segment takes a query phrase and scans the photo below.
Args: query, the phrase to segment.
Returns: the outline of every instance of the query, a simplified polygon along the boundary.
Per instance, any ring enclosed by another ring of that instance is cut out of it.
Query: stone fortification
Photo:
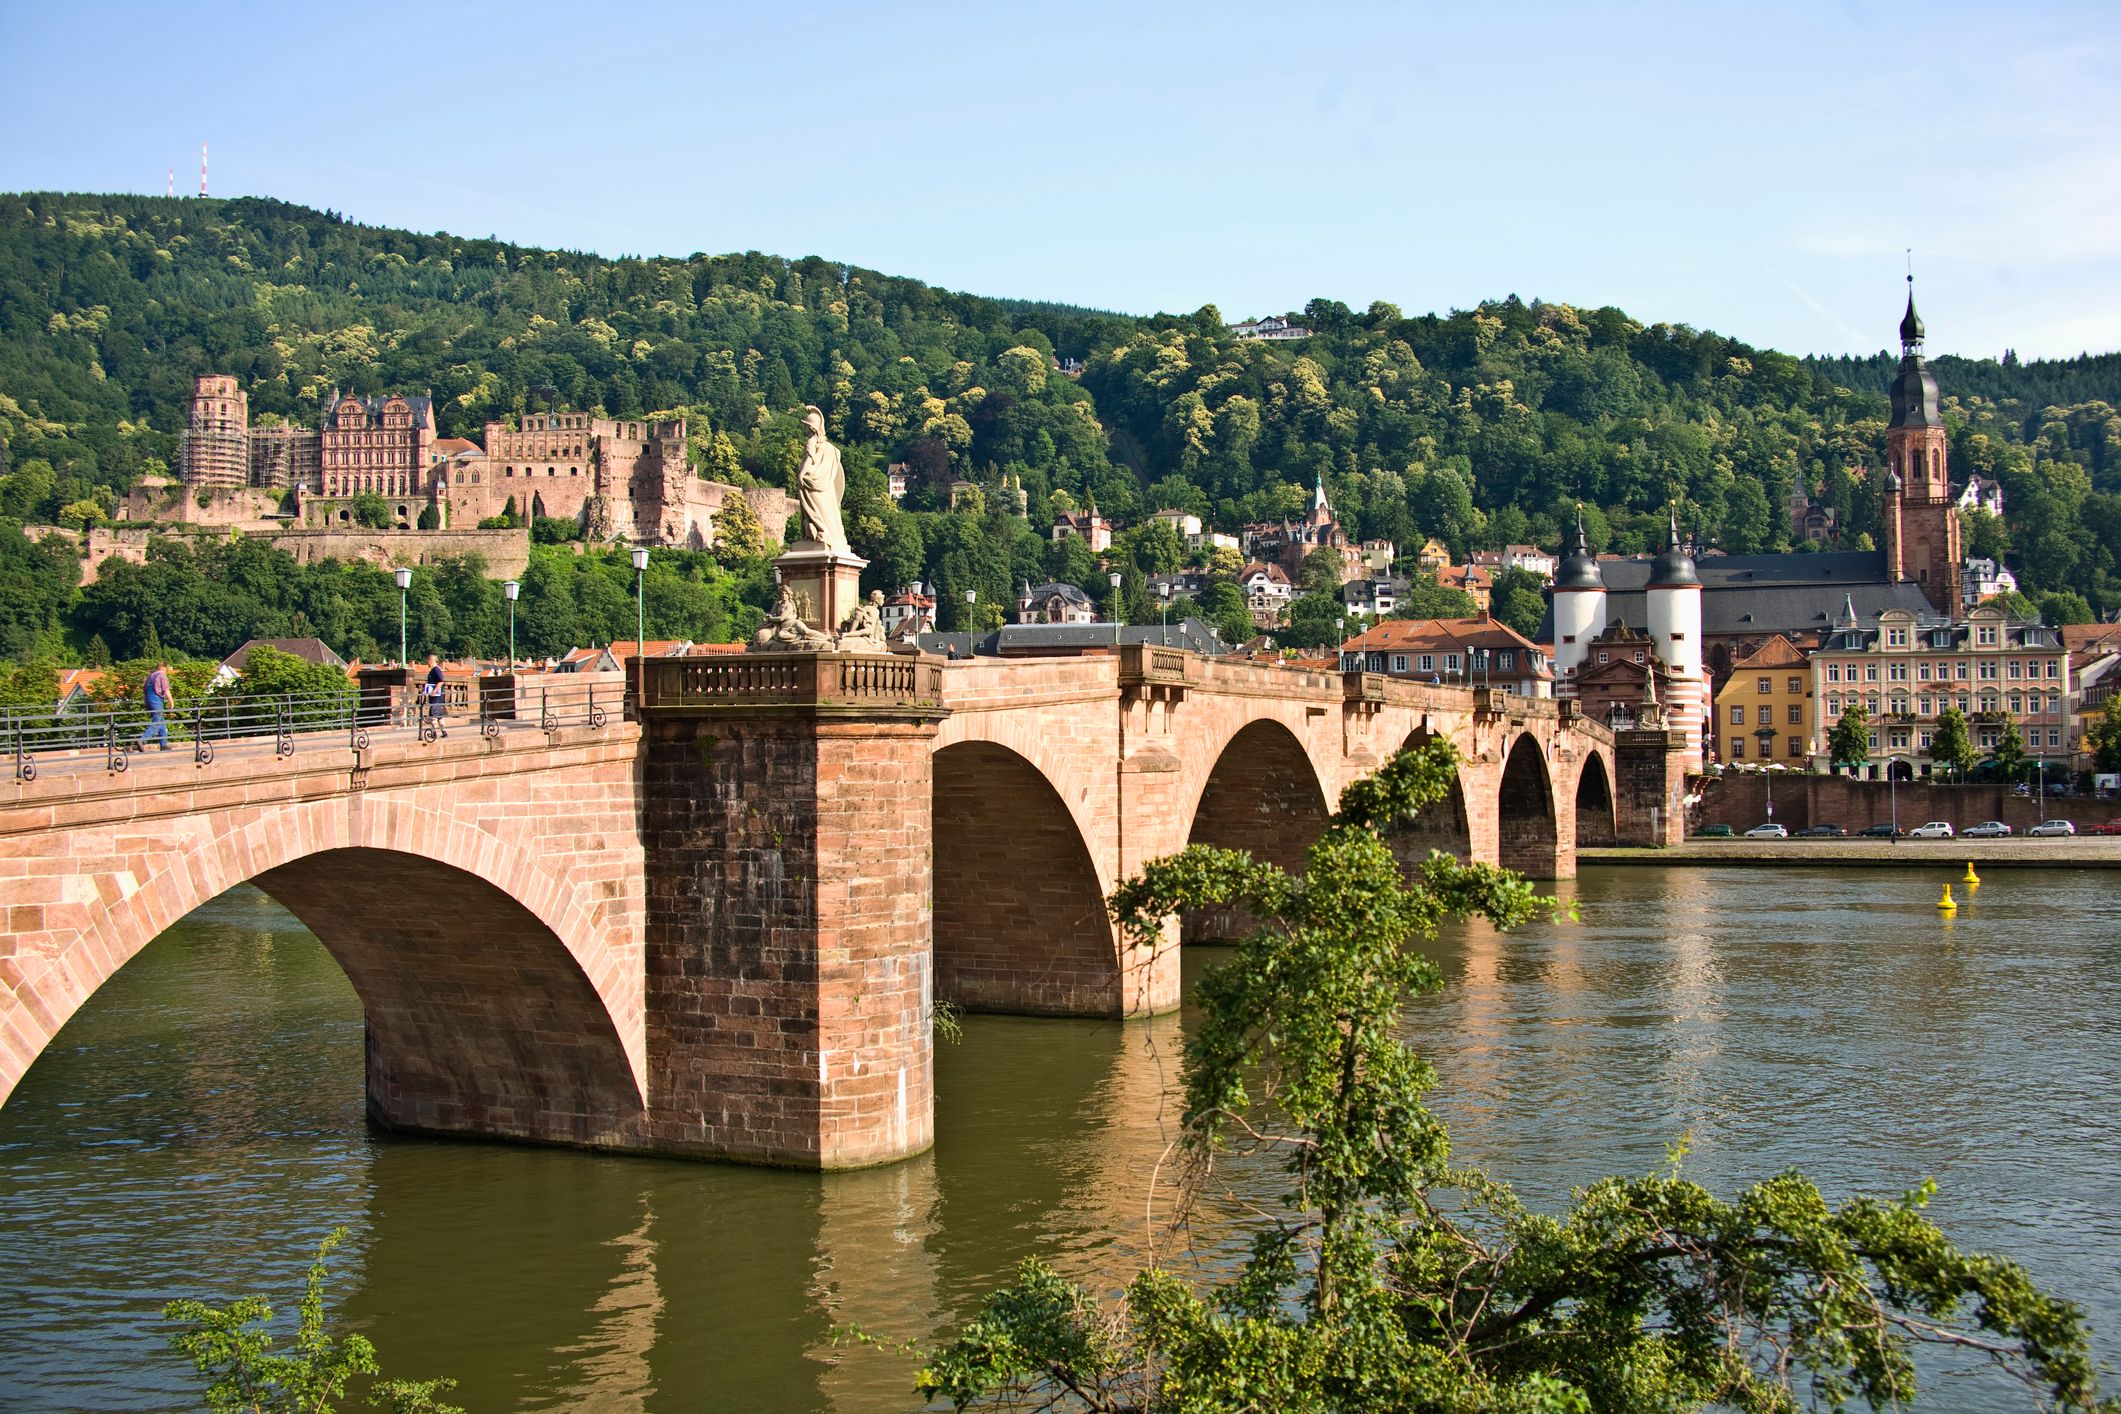
[[[480,530],[396,531],[297,529],[278,519],[264,529],[232,528],[284,551],[304,565],[330,559],[357,561],[380,567],[417,566],[474,553],[481,556],[489,578],[518,578],[527,570],[529,543],[528,528]],[[227,537],[228,529],[209,525],[120,525],[79,532],[48,526],[24,527],[30,538],[64,538],[75,544],[83,559],[83,584],[94,583],[107,561],[145,563],[148,543],[156,537],[180,537],[217,542]]]

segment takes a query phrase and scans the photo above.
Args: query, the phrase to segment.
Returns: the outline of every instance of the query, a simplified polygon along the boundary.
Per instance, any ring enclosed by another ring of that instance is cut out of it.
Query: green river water
[[[164,1349],[158,1309],[170,1296],[263,1293],[290,1310],[314,1240],[335,1224],[350,1228],[330,1286],[339,1325],[367,1332],[397,1376],[453,1375],[470,1410],[885,1410],[911,1407],[909,1360],[831,1345],[836,1322],[921,1340],[963,1317],[1025,1252],[1116,1284],[1150,1253],[1144,1194],[1170,1133],[1182,1015],[1127,1025],[975,1016],[937,1058],[937,1148],[887,1169],[829,1177],[370,1134],[362,1119],[361,1012],[346,979],[305,929],[268,899],[245,888],[202,908],[128,964],[72,1021],[0,1113],[0,1410],[139,1411],[196,1407],[187,1369]],[[1651,1169],[1681,1132],[1691,1133],[1690,1172],[1722,1190],[1800,1164],[1832,1194],[1900,1192],[1929,1174],[1942,1188],[1932,1211],[1962,1240],[2007,1251],[2090,1309],[2105,1362],[2121,1366],[2121,891],[2112,872],[2001,870],[1948,925],[1931,908],[1940,882],[1922,871],[1601,868],[1566,887],[1583,905],[1580,926],[1458,931],[1436,948],[1449,987],[1410,1011],[1408,1025],[1442,1076],[1435,1104],[1452,1124],[1455,1148],[1546,1204],[1599,1174]],[[1984,1411],[2026,1407],[1992,1379],[1936,1381],[1923,1410]],[[1208,949],[1186,957],[1189,978],[1218,958]],[[1211,1259],[1229,1232],[1198,1234]]]

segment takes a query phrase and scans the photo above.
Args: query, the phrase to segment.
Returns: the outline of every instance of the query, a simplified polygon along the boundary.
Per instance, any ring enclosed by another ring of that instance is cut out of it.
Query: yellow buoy
[[[1981,880],[1974,870],[1973,862],[1969,861],[1962,882],[1969,886],[1970,890],[1980,887]]]
[[[1957,912],[1957,905],[1952,895],[1951,884],[1945,883],[1942,896],[1936,906],[1941,911],[1947,913]]]

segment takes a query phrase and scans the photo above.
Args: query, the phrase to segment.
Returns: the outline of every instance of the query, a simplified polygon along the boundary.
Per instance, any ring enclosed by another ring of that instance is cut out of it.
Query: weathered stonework
[[[1214,661],[1148,644],[1099,658],[967,662],[887,654],[746,654],[637,662],[629,722],[359,746],[337,733],[298,738],[296,754],[150,755],[119,776],[93,760],[0,786],[0,1093],[5,1095],[95,987],[169,925],[226,888],[253,880],[305,920],[348,972],[369,1017],[369,1111],[378,1123],[405,1129],[821,1168],[879,1164],[933,1142],[932,999],[1002,1011],[1124,1018],[1171,1010],[1179,1001],[1176,927],[1151,947],[1118,936],[1103,901],[1120,879],[1191,842],[1218,843],[1296,868],[1345,786],[1409,743],[1448,738],[1462,755],[1455,796],[1394,841],[1410,864],[1434,848],[1548,877],[1572,874],[1577,838],[1664,844],[1683,834],[1684,738],[1665,732],[1610,733],[1554,701]],[[1244,927],[1229,917],[1188,922],[1200,933]]]

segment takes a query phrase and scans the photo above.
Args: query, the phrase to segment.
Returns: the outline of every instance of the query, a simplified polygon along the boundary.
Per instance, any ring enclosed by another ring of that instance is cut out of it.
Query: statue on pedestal
[[[827,440],[823,414],[816,406],[807,406],[805,420],[809,433],[804,455],[797,474],[803,539],[817,542],[839,556],[851,555],[842,520],[841,505],[845,491],[845,475],[839,451]]]

